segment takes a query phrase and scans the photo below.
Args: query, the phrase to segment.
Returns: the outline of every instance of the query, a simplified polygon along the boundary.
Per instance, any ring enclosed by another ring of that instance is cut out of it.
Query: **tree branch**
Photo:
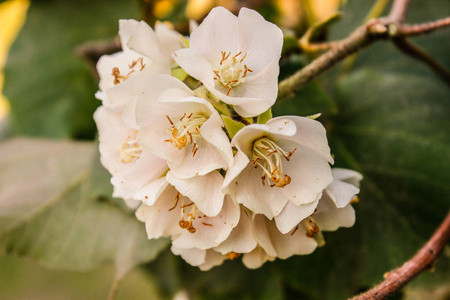
[[[350,36],[343,40],[338,42],[334,42],[334,46],[327,52],[323,54],[293,75],[279,83],[279,87],[278,98],[282,98],[296,91],[305,85],[314,78],[329,68],[342,59],[375,41],[374,36],[381,30],[383,34],[388,30],[383,25],[376,21],[373,21],[368,24],[360,27],[353,32]]]
[[[388,18],[389,19],[394,22],[402,23],[403,22],[406,15],[410,0],[395,0],[391,9],[391,11]]]
[[[449,17],[432,22],[430,22],[421,24],[411,25],[407,25],[405,24],[400,27],[398,31],[399,35],[404,36],[414,36],[426,34],[431,32],[437,30],[450,26],[450,17]]]
[[[410,43],[406,38],[402,37],[400,38],[395,38],[392,40],[394,44],[399,50],[408,55],[420,61],[429,67],[439,76],[440,76],[443,81],[450,85],[450,72],[445,68],[436,60],[420,48],[415,45]]]
[[[404,38],[408,36],[414,36],[430,32],[450,26],[450,17],[440,20],[434,22],[414,25],[406,25],[400,24],[399,20],[403,20],[405,14],[410,0],[396,0],[393,5],[392,10],[387,18],[380,18],[371,20],[366,24],[356,29],[350,36],[343,40],[330,42],[328,45],[322,43],[315,48],[320,49],[329,49],[328,51],[294,74],[279,83],[279,87],[278,98],[283,98],[293,93],[303,87],[313,79],[334,65],[341,60],[378,40],[385,39],[392,39],[402,51],[406,51],[405,45],[400,45],[403,41],[407,42]],[[449,71],[423,51],[413,51],[410,46],[407,53],[412,56],[428,65],[435,72],[448,83],[447,76]],[[313,49],[315,44],[308,45]]]
[[[390,272],[385,275],[385,280],[381,283],[370,290],[351,299],[353,300],[384,299],[398,291],[422,272],[427,269],[432,268],[442,250],[450,239],[450,212],[449,212],[443,222],[430,239],[411,260],[407,261],[401,267]]]

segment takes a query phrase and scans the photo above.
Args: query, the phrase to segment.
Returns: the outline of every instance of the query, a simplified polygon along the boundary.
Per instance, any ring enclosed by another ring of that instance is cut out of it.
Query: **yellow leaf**
[[[26,14],[30,3],[28,0],[10,0],[0,4],[0,70],[0,121],[3,120],[8,113],[9,109],[9,105],[6,98],[4,97],[2,93],[4,78],[3,70],[5,65],[8,52],[13,42],[16,38],[26,18]]]

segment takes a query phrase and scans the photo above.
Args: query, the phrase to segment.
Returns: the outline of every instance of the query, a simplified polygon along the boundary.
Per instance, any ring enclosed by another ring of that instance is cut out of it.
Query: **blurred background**
[[[274,114],[308,115],[322,112],[321,122],[326,126],[337,166],[355,169],[365,176],[359,202],[356,206],[357,220],[355,227],[324,235],[328,244],[311,255],[268,263],[258,270],[246,270],[239,261],[232,261],[205,273],[189,266],[166,249],[153,261],[134,269],[124,278],[116,299],[170,299],[177,291],[187,289],[197,299],[344,299],[364,290],[381,280],[384,272],[398,266],[415,253],[429,237],[448,211],[450,200],[450,134],[450,88],[439,77],[420,62],[402,54],[389,42],[380,42],[356,56],[352,56],[292,96],[274,105]],[[189,20],[200,22],[214,6],[223,6],[236,13],[244,6],[256,9],[267,19],[283,28],[285,42],[281,64],[281,78],[285,78],[318,56],[320,52],[300,47],[298,40],[313,24],[326,23],[313,37],[314,43],[344,38],[367,20],[387,13],[393,1],[339,0],[155,0],[9,0],[0,2],[0,137],[2,142],[18,137],[70,142],[74,141],[90,143],[96,139],[96,130],[92,115],[101,102],[93,97],[98,87],[95,65],[100,55],[120,51],[117,38],[118,20],[129,18],[146,20],[151,26],[158,20],[170,21],[182,34],[189,35]],[[110,256],[85,265],[59,263],[44,253],[54,237],[53,233],[39,222],[20,228],[13,234],[2,232],[1,227],[9,224],[0,211],[0,299],[104,299],[108,297],[117,270]],[[392,299],[450,299],[450,251],[447,246],[433,273],[425,273]],[[424,22],[450,16],[450,1],[444,0],[412,1],[407,23]],[[450,68],[450,30],[443,30],[413,40],[446,68]],[[92,192],[96,202],[120,208],[120,200],[112,199],[107,174],[102,170],[92,175],[106,186]],[[1,180],[5,180],[10,161],[0,158]],[[29,238],[28,231],[38,227],[39,238]],[[74,238],[70,246],[83,248],[82,239]],[[60,250],[68,257],[77,255],[66,249]],[[27,182],[19,182],[17,186],[27,189]]]

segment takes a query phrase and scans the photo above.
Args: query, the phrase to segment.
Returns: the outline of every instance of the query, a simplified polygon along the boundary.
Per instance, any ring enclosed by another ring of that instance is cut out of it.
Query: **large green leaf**
[[[119,278],[128,272],[133,266],[153,259],[167,244],[167,240],[147,240],[143,224],[138,221],[132,212],[127,212],[109,200],[111,188],[106,176],[101,171],[95,145],[91,143],[62,142],[18,139],[6,142],[0,146],[0,254],[13,254],[23,257],[30,258],[53,268],[72,270],[87,270],[106,262],[115,262]]]
[[[125,18],[136,17],[137,13],[136,5],[132,1],[116,0],[108,0],[92,1],[49,0],[45,1],[33,1],[30,7],[26,23],[16,42],[12,47],[5,71],[5,87],[4,92],[10,100],[12,108],[11,117],[11,129],[14,134],[34,136],[92,138],[95,134],[95,127],[92,117],[94,110],[100,103],[94,98],[94,94],[97,89],[97,82],[92,69],[82,58],[76,56],[75,51],[76,47],[84,43],[113,37],[117,35],[119,18]]]

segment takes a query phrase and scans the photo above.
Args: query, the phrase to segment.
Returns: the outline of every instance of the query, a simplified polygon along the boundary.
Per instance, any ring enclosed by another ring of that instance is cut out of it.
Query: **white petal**
[[[176,209],[170,210],[174,203],[177,192],[175,189],[169,186],[158,198],[153,206],[148,206],[143,203],[136,212],[136,215],[138,219],[145,222],[147,234],[149,239],[167,236],[177,236],[183,232],[179,225],[180,215],[180,211]]]
[[[178,89],[185,93],[192,95],[192,91],[183,83],[174,77],[167,75],[156,75],[158,76],[153,76],[146,79],[145,90],[141,91],[141,96],[137,103],[136,112],[137,122],[139,125],[156,124],[158,120],[154,120],[155,116],[159,116],[160,120],[162,120],[167,117],[165,116],[178,113],[181,109],[177,107],[174,107],[165,103],[161,103],[157,100],[162,92],[169,90],[174,90]],[[169,125],[167,118],[163,125]]]
[[[174,30],[170,29],[164,22],[157,22],[155,25],[155,32],[162,46],[166,53],[171,54],[175,52],[175,51],[184,47],[184,43],[181,38],[180,34]]]
[[[99,147],[101,155],[101,161],[104,167],[113,175],[117,175],[118,173],[126,171],[131,166],[128,164],[124,164],[120,162],[119,154],[119,150],[122,145],[133,132],[124,125],[120,117],[120,112],[113,111],[108,109],[104,106],[100,106],[94,114],[94,119],[97,125],[99,136]]]
[[[235,198],[237,202],[243,205],[255,213],[260,214],[264,214],[267,218],[271,219],[280,213],[288,201],[289,199],[281,193],[280,189],[275,187],[270,187],[267,183],[263,186],[261,176],[262,176],[262,172],[260,168],[255,169],[252,164],[244,169],[235,182]]]
[[[306,204],[300,205],[296,205],[291,202],[288,202],[282,211],[279,215],[275,217],[276,226],[282,234],[286,234],[296,227],[302,220],[312,215],[317,207],[319,200]]]
[[[326,231],[333,231],[341,227],[350,227],[354,225],[355,219],[355,213],[353,208],[350,204],[342,208],[337,208],[332,200],[326,195],[323,195],[325,196],[320,200],[316,214],[313,217],[315,221],[321,230]]]
[[[238,31],[238,22],[237,17],[224,8],[222,7],[217,7],[212,9],[208,15],[199,26],[196,30],[194,30],[190,36],[190,48],[196,53],[212,62],[219,62],[221,58],[221,51],[236,53],[240,50],[237,49]],[[185,69],[188,74],[190,74],[189,70]]]
[[[167,161],[169,165],[172,163],[178,164],[182,162],[184,156],[185,148],[179,149],[173,146],[170,142],[165,141],[172,136],[167,131],[170,126],[167,120],[160,118],[155,120],[154,124],[150,124],[146,126],[142,126],[138,132],[138,136],[141,144],[145,146],[151,153]]]
[[[161,195],[166,189],[167,185],[168,187],[168,182],[165,177],[156,180],[146,185],[137,192],[134,194],[134,198],[143,202],[145,205],[150,206],[154,205]]]
[[[223,99],[224,102],[235,102],[239,101],[239,104],[235,104],[235,110],[241,115],[245,117],[249,117],[258,115],[264,112],[274,104],[276,100],[278,92],[278,81],[279,69],[278,60],[272,62],[269,64],[257,74],[249,76],[243,84],[236,87],[235,92],[236,96],[234,100]]]
[[[363,178],[363,176],[359,173],[353,170],[346,169],[340,168],[334,168],[333,167],[332,172],[334,178],[348,183],[353,185],[359,188],[360,184],[360,182]]]
[[[236,185],[235,180],[236,178],[250,162],[248,158],[242,151],[238,151],[234,157],[233,165],[229,168],[226,174],[223,185],[223,191],[230,194],[235,195],[235,187]]]
[[[252,157],[252,152],[253,142],[258,139],[264,137],[274,138],[275,140],[281,137],[287,138],[292,136],[296,134],[296,129],[295,124],[290,120],[286,118],[284,122],[281,118],[275,122],[271,124],[255,124],[249,125],[240,130],[234,137],[232,141],[232,146],[236,146],[239,150],[243,151],[248,157]]]
[[[165,65],[170,66],[170,53],[167,53],[161,44],[156,34],[150,26],[142,21],[137,25],[135,34],[130,37],[127,44],[129,48],[155,61],[157,61]]]
[[[260,267],[267,261],[271,261],[275,260],[276,257],[272,257],[267,255],[265,251],[260,247],[256,247],[252,252],[244,254],[243,258],[243,262],[246,267],[250,269],[255,269]]]
[[[221,265],[226,258],[225,256],[218,253],[213,250],[206,250],[206,254],[205,261],[203,264],[199,265],[200,270],[205,271],[209,270],[213,267],[220,265]]]
[[[240,212],[239,208],[230,197],[226,197],[224,203],[222,210],[217,217],[208,217],[204,216],[200,219],[196,218],[193,224],[196,229],[196,233],[191,233],[186,230],[177,238],[173,241],[173,245],[180,248],[191,248],[208,249],[217,246],[227,238],[232,230],[239,222]],[[209,225],[204,225],[203,223],[211,224]]]
[[[257,245],[256,241],[253,238],[251,228],[251,222],[249,216],[247,216],[245,209],[241,208],[241,214],[240,218],[239,223],[232,231],[228,238],[217,247],[213,249],[223,254],[226,254],[231,252],[240,253],[247,253],[252,251]]]
[[[110,88],[114,87],[114,77],[112,73],[113,68],[117,67],[121,74],[126,74],[130,71],[128,65],[134,60],[138,59],[141,56],[136,53],[130,52],[123,52],[121,51],[114,54],[108,55],[103,55],[97,63],[97,67],[98,73],[100,78],[99,87],[101,91],[106,91]],[[114,107],[105,100],[103,104],[113,109]]]
[[[325,191],[338,208],[346,207],[347,205],[355,195],[359,193],[359,189],[353,185],[336,179],[327,187]]]
[[[312,238],[305,236],[306,230],[304,226],[299,226],[299,228],[295,229],[290,232],[286,234],[281,234],[276,227],[272,222],[268,227],[270,236],[278,257],[284,259],[294,255],[302,255],[309,254],[313,252],[317,246],[317,242]]]
[[[281,30],[274,24],[267,21],[257,12],[253,10],[245,8],[242,8],[239,13],[238,19],[239,41],[238,50],[248,54],[244,62],[255,72],[259,72],[261,70],[272,61],[276,59],[277,63],[281,53],[283,42],[283,35]]]
[[[270,231],[269,227],[271,226],[270,222],[264,216],[260,215],[255,215],[252,224],[252,231],[254,238],[257,242],[260,247],[265,250],[268,256],[276,257],[277,253],[275,249],[275,245],[273,243],[270,235]]]
[[[298,205],[310,203],[320,198],[322,192],[332,181],[331,169],[327,161],[311,150],[297,145],[297,150],[291,156],[289,161],[283,161],[283,173],[289,175],[291,178],[291,183],[279,190],[295,204]],[[283,149],[289,151],[293,151],[294,148],[293,143],[278,141],[278,145]]]
[[[228,169],[233,163],[233,154],[230,141],[225,133],[222,128],[222,123],[217,120],[214,116],[218,112],[215,112],[202,126],[200,129],[200,132],[203,138],[217,149],[219,153],[226,162],[227,165],[221,168]]]
[[[126,20],[122,19],[123,20],[119,20],[119,35],[121,43],[122,49],[125,51],[129,51],[129,49],[127,45],[127,43],[130,37],[136,32],[139,22],[135,20],[131,19]]]
[[[192,144],[180,150],[185,150],[183,159],[178,162],[168,162],[169,166],[174,175],[181,178],[189,178],[194,176],[207,174],[217,169],[226,168],[228,165],[220,151],[204,139],[199,139],[196,141],[198,148],[194,155],[192,151]]]
[[[173,54],[173,58],[182,69],[191,76],[203,83],[210,91],[214,90],[214,79],[215,75],[213,71],[214,67],[208,60],[195,52],[190,48],[182,49],[177,51]]]
[[[175,247],[177,246],[172,245],[171,249],[172,253],[176,255],[180,255],[183,259],[191,265],[194,266],[199,266],[205,263],[206,257],[206,250],[202,250],[195,248],[186,249]]]
[[[294,122],[297,128],[296,134],[289,138],[291,140],[316,152],[323,157],[323,158],[333,164],[333,158],[331,157],[330,150],[327,139],[325,129],[321,123],[315,120],[309,118],[296,116],[284,116],[279,118],[290,119]],[[278,118],[274,118],[266,123],[268,125],[277,120]]]
[[[213,217],[218,215],[222,208],[225,195],[220,191],[223,183],[223,177],[216,170],[204,176],[197,176],[186,179],[176,178],[171,171],[166,176],[167,180],[183,195],[189,197],[197,206],[202,212],[208,216]]]

